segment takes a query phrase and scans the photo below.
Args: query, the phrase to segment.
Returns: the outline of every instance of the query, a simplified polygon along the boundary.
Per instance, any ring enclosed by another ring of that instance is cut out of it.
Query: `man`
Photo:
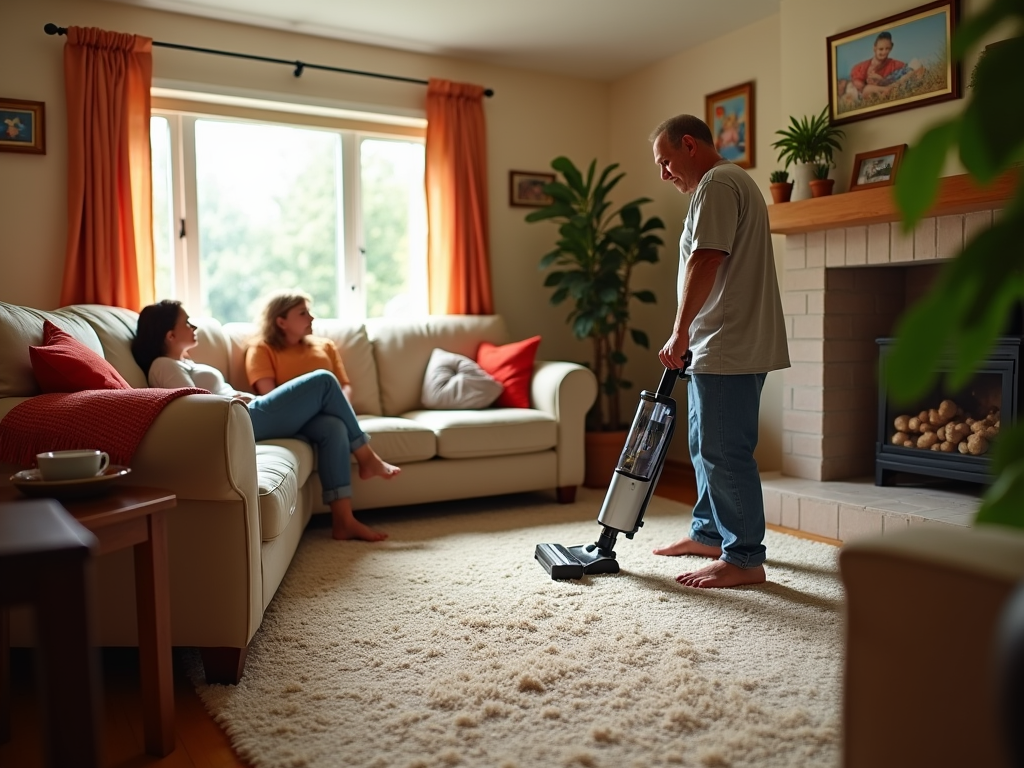
[[[727,587],[765,582],[764,509],[759,475],[753,452],[757,443],[760,394],[768,371],[789,367],[789,358],[766,204],[754,181],[739,167],[723,159],[715,149],[710,128],[697,117],[682,114],[659,125],[651,135],[654,156],[663,180],[671,182],[680,192],[692,194],[680,241],[680,300],[672,333],[658,355],[665,367],[678,370],[688,349],[693,353],[688,391],[689,447],[696,475],[698,495],[689,536],[654,550],[655,555],[694,555],[715,558],[715,562],[698,570],[681,574],[675,581],[691,587]]]

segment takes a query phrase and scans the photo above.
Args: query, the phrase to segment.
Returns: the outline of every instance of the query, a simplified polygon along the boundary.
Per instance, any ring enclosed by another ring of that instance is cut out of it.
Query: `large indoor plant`
[[[903,214],[904,230],[910,232],[931,207],[937,195],[940,175],[950,149],[957,149],[964,168],[984,186],[1008,171],[1018,173],[1013,197],[990,227],[972,238],[957,256],[945,264],[932,290],[905,315],[897,328],[897,341],[887,369],[889,390],[898,398],[909,400],[933,386],[943,358],[954,361],[950,384],[954,389],[967,382],[993,347],[1015,302],[1024,301],[1024,178],[1014,166],[1024,161],[1024,125],[1019,118],[1019,106],[1024,100],[1024,81],[1018,74],[1024,66],[1024,8],[1018,0],[994,0],[983,11],[963,24],[954,37],[953,54],[958,60],[992,30],[1012,23],[1014,36],[986,48],[974,71],[969,101],[958,115],[930,128],[906,154],[894,192]],[[994,446],[992,468],[996,479],[985,495],[976,520],[1024,528],[1024,423],[1018,423],[1002,430]]]
[[[782,137],[771,145],[778,150],[778,159],[787,170],[793,164],[795,185],[792,196],[794,200],[805,199],[811,195],[808,184],[813,166],[817,164],[833,165],[833,152],[841,149],[840,138],[845,138],[844,132],[830,123],[827,105],[820,114],[812,118],[805,116],[799,120],[794,117],[790,118],[790,126],[775,133]]]
[[[553,250],[541,258],[540,269],[549,270],[543,285],[554,290],[549,301],[556,306],[569,300],[571,309],[567,317],[574,337],[592,342],[592,355],[589,365],[599,381],[599,397],[588,419],[588,430],[612,431],[622,429],[632,412],[622,414],[619,393],[633,385],[624,376],[626,339],[643,348],[649,348],[648,336],[642,330],[632,327],[630,309],[634,300],[645,303],[655,303],[655,294],[649,290],[633,290],[631,284],[635,267],[641,263],[656,263],[662,241],[656,232],[665,228],[658,217],[643,218],[640,207],[650,200],[642,197],[615,208],[607,196],[625,174],[613,174],[619,165],[613,163],[596,175],[596,160],[592,161],[585,177],[568,158],[561,156],[550,163],[560,176],[543,188],[553,199],[552,203],[527,215],[527,222],[550,220],[558,224],[558,237]]]

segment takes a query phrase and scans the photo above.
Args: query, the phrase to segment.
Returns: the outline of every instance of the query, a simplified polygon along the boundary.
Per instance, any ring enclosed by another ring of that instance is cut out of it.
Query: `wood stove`
[[[947,375],[952,369],[952,364],[940,366],[938,383],[920,399],[908,404],[893,403],[884,385],[885,366],[896,339],[886,338],[876,339],[879,346],[879,377],[878,424],[875,465],[875,483],[879,486],[890,484],[897,472],[931,476],[984,484],[992,483],[990,451],[1004,422],[1008,425],[1016,421],[1022,394],[1022,378],[1020,370],[1021,336],[1001,337],[987,360],[980,365],[973,378],[956,392],[947,385]]]

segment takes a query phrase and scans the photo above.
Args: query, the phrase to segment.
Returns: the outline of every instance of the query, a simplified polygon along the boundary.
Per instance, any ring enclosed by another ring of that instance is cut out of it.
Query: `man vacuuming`
[[[652,133],[653,152],[663,180],[671,182],[681,193],[692,194],[680,241],[679,306],[671,334],[658,355],[665,368],[679,369],[688,350],[692,353],[688,394],[689,449],[696,476],[698,494],[689,535],[671,544],[653,549],[655,554],[672,556],[693,555],[713,558],[711,565],[675,577],[678,583],[693,587],[728,587],[765,582],[765,518],[760,479],[753,453],[757,443],[760,395],[768,371],[789,367],[790,363],[766,204],[760,191],[746,172],[718,155],[709,127],[697,117],[681,114],[662,123]]]

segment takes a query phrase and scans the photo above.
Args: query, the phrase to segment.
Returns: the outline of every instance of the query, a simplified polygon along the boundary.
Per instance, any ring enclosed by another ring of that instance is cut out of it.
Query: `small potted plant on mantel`
[[[812,172],[814,177],[809,182],[812,197],[821,197],[831,195],[835,180],[828,177],[832,167],[827,163],[816,163]]]
[[[789,202],[792,193],[793,183],[789,181],[789,173],[785,170],[776,170],[771,173],[769,178],[770,182],[770,189],[774,203],[778,204],[781,203]]]
[[[829,166],[833,165],[833,151],[842,149],[838,138],[845,138],[845,132],[830,124],[827,105],[821,113],[812,118],[806,116],[798,120],[792,116],[790,127],[776,132],[781,138],[771,145],[779,150],[778,158],[787,170],[790,165],[794,166],[794,188],[792,194],[792,200],[801,200],[810,198],[812,194],[809,188],[814,166],[823,163]]]

